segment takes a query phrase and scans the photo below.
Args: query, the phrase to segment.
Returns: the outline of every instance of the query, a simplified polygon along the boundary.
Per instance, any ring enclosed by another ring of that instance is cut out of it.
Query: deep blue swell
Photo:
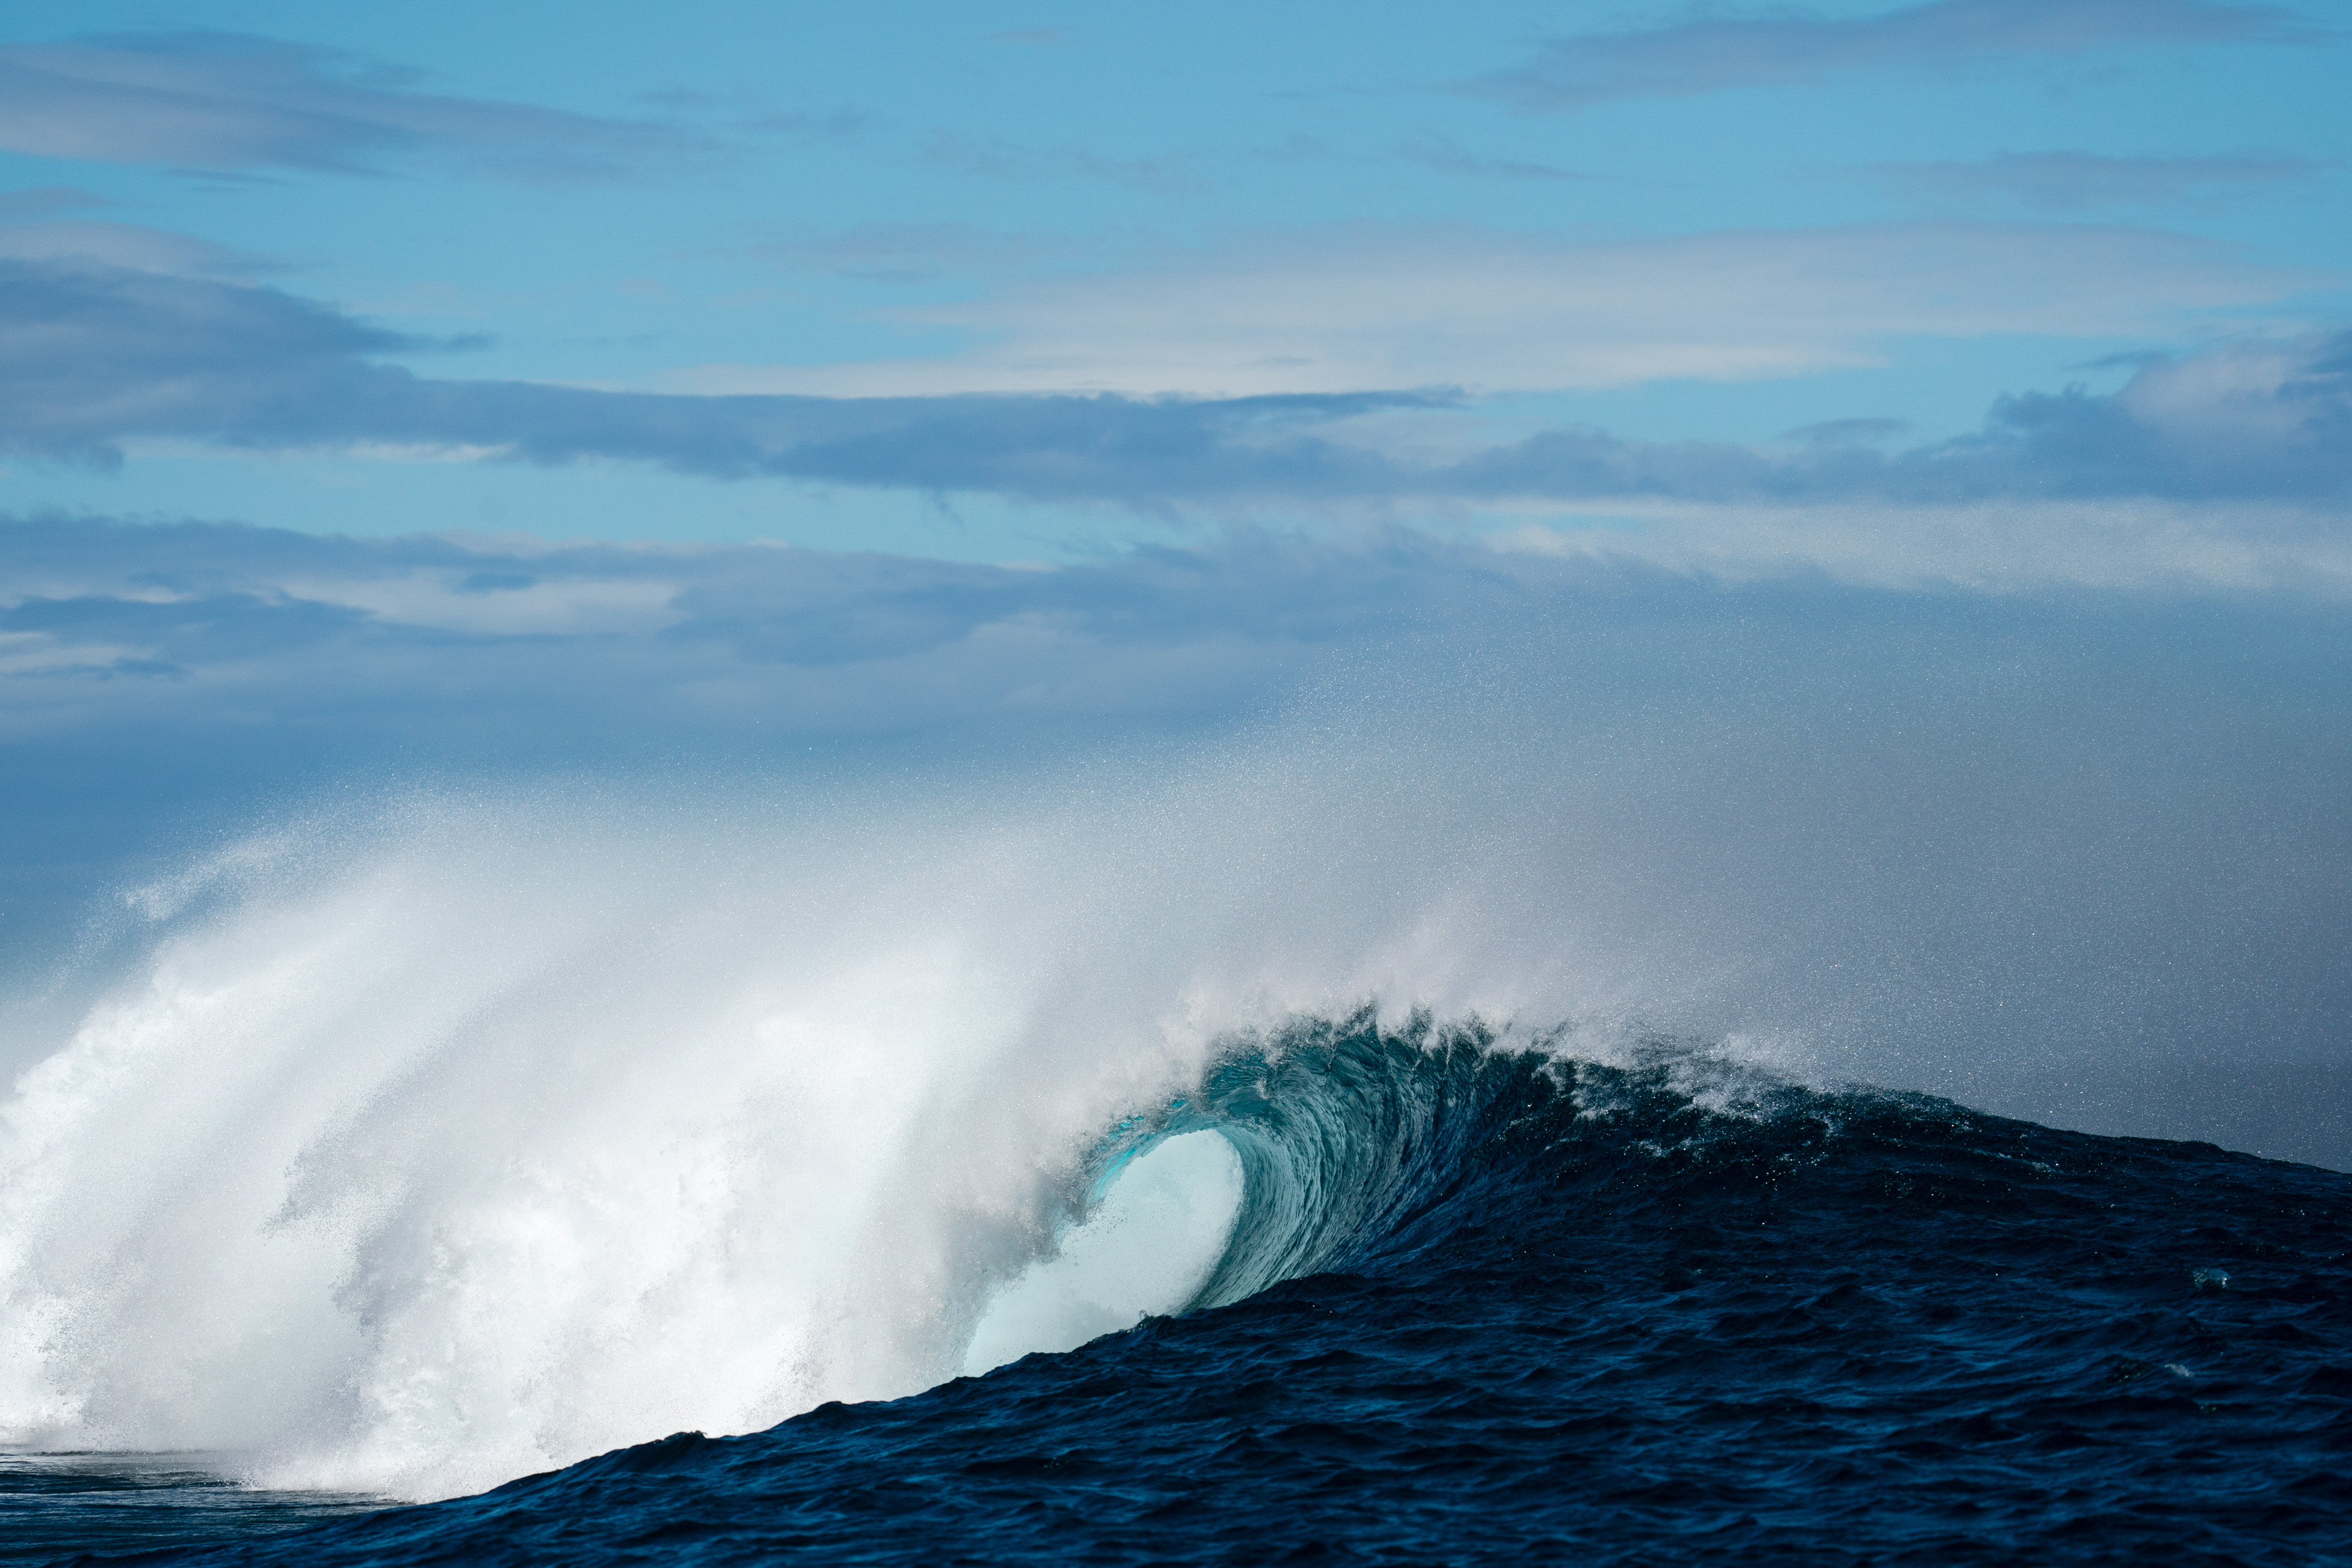
[[[1199,1311],[887,1405],[829,1406],[748,1437],[676,1436],[467,1499],[176,1555],[174,1560],[312,1564],[898,1561],[1247,1562],[1334,1557],[1382,1561],[2312,1563],[2352,1555],[2352,1178],[2185,1145],[2062,1134],[1926,1099],[1761,1087],[1671,1050],[1635,1068],[1553,1067],[1533,1055],[1496,1054],[1476,1030],[1382,1032],[1369,1016],[1299,1027],[1227,1062],[1199,1093],[1124,1139],[1215,1124],[1240,1147],[1252,1185],[1233,1247]]]

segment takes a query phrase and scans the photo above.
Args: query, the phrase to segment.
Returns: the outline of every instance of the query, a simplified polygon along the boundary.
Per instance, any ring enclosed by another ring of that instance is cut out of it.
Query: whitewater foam
[[[1298,849],[1224,835],[1257,862],[1199,862],[1181,807],[1159,819],[1172,838],[1138,843],[1132,810],[1033,820],[807,813],[712,829],[678,811],[649,822],[644,800],[414,799],[372,821],[322,822],[223,856],[235,885],[140,892],[142,912],[161,921],[152,956],[21,1081],[0,1122],[0,1286],[7,1304],[0,1428],[18,1444],[241,1451],[257,1481],[425,1497],[453,1495],[675,1429],[746,1432],[827,1400],[884,1397],[1184,1307],[1216,1263],[1239,1201],[1239,1162],[1217,1134],[1173,1137],[1137,1157],[1090,1203],[1088,1154],[1121,1113],[1166,1103],[1235,1026],[1378,990],[1370,970],[1433,947],[1410,901],[1359,900],[1359,916],[1302,924],[1291,941],[1231,923],[1237,883],[1303,883]],[[1115,862],[1156,894],[1139,902],[1101,875]]]

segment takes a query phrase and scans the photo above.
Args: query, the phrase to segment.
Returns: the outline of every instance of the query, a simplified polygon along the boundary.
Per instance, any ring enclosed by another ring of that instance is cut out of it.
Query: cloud
[[[0,193],[0,260],[69,260],[154,272],[249,277],[274,268],[272,263],[202,240],[163,230],[110,220],[68,215],[115,207],[122,204],[89,192],[64,186]]]
[[[1948,223],[1724,232],[1611,242],[1449,226],[1355,225],[1252,236],[1148,263],[1030,277],[969,301],[895,309],[882,319],[930,331],[961,330],[971,346],[927,359],[796,367],[711,366],[673,375],[673,389],[863,396],[1072,390],[1213,396],[1348,392],[1369,387],[1465,386],[1480,392],[1615,387],[1667,379],[1748,380],[1879,364],[1889,340],[2014,332],[2090,338],[2171,332],[2201,312],[2243,312],[2333,280],[2325,275],[2256,265],[2230,246],[2131,227]]]
[[[320,753],[399,733],[440,754],[610,730],[634,743],[680,734],[867,733],[1052,723],[1088,715],[1163,719],[1249,705],[1318,650],[1394,629],[1433,606],[1510,591],[1488,554],[1401,533],[1331,548],[1244,534],[1208,551],[1149,549],[1103,562],[1046,570],[761,547],[554,546],[423,538],[359,540],[224,525],[121,526],[85,519],[0,518],[0,746],[66,733],[211,725],[264,709]],[[1543,560],[1517,557],[1520,575],[1559,577]]]
[[[113,460],[119,440],[141,435],[175,434],[242,444],[274,431],[274,444],[300,444],[303,424],[365,423],[360,405],[369,389],[400,374],[371,365],[365,356],[415,346],[415,340],[362,325],[325,308],[270,290],[72,261],[0,261],[0,445],[26,455]]]
[[[75,262],[161,273],[249,278],[276,269],[277,263],[190,236],[143,225],[77,215],[122,206],[122,203],[78,188],[54,186],[0,193],[0,260]]]
[[[1686,97],[1735,89],[1810,83],[1837,73],[1878,68],[1948,69],[1991,58],[2075,55],[2122,46],[2311,42],[2325,36],[2280,6],[2215,5],[2206,0],[1933,0],[1869,16],[1835,17],[1795,11],[1744,16],[1708,16],[1661,27],[1569,37],[1545,42],[1527,61],[1468,83],[1471,90],[1535,110],[1575,110],[1612,100],[1648,97]]]
[[[1982,450],[1999,452],[2000,437],[2013,435],[2028,461],[2057,476],[2048,483],[2094,493],[2135,484],[2176,496],[2305,495],[2337,501],[2352,500],[2352,331],[2288,341],[2236,344],[2188,358],[2152,360],[2115,396],[2102,399],[2078,391],[2008,398],[1995,409],[1992,436]]]
[[[436,345],[369,326],[276,290],[74,264],[0,262],[0,451],[41,457],[116,463],[123,440],[173,436],[262,451],[385,444],[487,449],[518,461],[551,465],[595,458],[652,462],[683,472],[727,477],[769,475],[856,485],[1166,502],[1241,488],[1277,493],[1329,485],[1351,470],[1373,485],[1380,460],[1321,439],[1305,427],[1380,408],[1430,404],[1422,394],[1381,393],[1191,402],[1088,397],[966,397],[845,400],[784,396],[706,397],[605,392],[530,383],[425,379],[378,357]]]
[[[1911,428],[1906,421],[1888,418],[1860,417],[1818,423],[1786,432],[1780,439],[1815,447],[1840,447],[1873,444],[1893,440]]]
[[[2258,153],[2227,157],[2115,157],[2069,152],[2002,154],[1977,162],[1948,162],[1881,165],[1874,172],[1908,194],[1933,199],[2005,199],[2042,213],[2075,213],[2220,200],[2254,189],[2311,180],[2327,165],[2314,161],[2277,154]]]
[[[54,217],[62,214],[103,209],[122,204],[108,197],[79,188],[54,186],[0,193],[0,221],[15,222]]]
[[[1716,598],[1727,574],[1811,589],[1824,574],[1873,586],[1932,580],[1958,540],[2049,532],[2046,517],[2019,520],[2013,511],[1943,514],[1927,545],[1860,512],[1801,534],[1790,517],[1770,518],[1743,542],[1733,530],[1617,534],[1613,551],[1538,530],[1484,542],[1384,527],[1319,540],[1236,528],[1187,549],[1155,546],[1061,568],[1009,567],[756,546],[565,545],[426,536],[362,539],[215,524],[121,525],[83,518],[0,517],[0,744],[48,733],[266,710],[310,738],[467,716],[483,722],[485,739],[544,725],[582,735],[610,720],[637,738],[769,721],[789,729],[852,732],[1232,710],[1334,649],[1373,646],[1426,625],[1508,625],[1562,591],[1625,597],[1641,617]],[[2009,586],[2147,584],[2156,572],[2126,577],[2158,530],[2128,531],[2112,516],[2104,557],[2084,541],[2023,562]],[[1987,577],[1981,553],[1964,576]]]
[[[226,525],[0,517],[0,798],[61,817],[92,787],[162,802],[216,774],[287,778],[341,770],[378,781],[438,767],[531,768],[637,758],[804,754],[806,740],[927,737],[1025,749],[1072,731],[1131,735],[1264,712],[1331,675],[1389,701],[1394,674],[1449,684],[1425,639],[1518,657],[1542,643],[1601,680],[1641,688],[1704,656],[1702,712],[1729,691],[1766,692],[1829,666],[1868,680],[1892,657],[1943,668],[1958,625],[2016,617],[2046,625],[1989,668],[2075,645],[2086,617],[2108,618],[2112,672],[2177,652],[2175,632],[2223,590],[2333,588],[2333,604],[2291,591],[2246,615],[2263,635],[2301,621],[2341,643],[2352,553],[2339,537],[2326,579],[2282,547],[2258,559],[2223,537],[2118,510],[2072,518],[2009,507],[1895,520],[1869,510],[1773,513],[1583,538],[1556,526],[1480,541],[1386,527],[1318,540],[1245,529],[1056,568],[1019,568],[756,546],[567,545],[432,537],[358,539]],[[2073,585],[2163,591],[2153,632],[2110,599],[2050,599]],[[1769,680],[1741,653],[1790,638],[1801,644]],[[1708,722],[1736,771],[1748,748]],[[2032,591],[1954,598],[1951,584]],[[40,835],[17,835],[24,859],[40,858]],[[1864,659],[1853,634],[1877,625]],[[2245,636],[2215,639],[2236,660]]]
[[[415,91],[413,75],[340,52],[240,35],[194,32],[0,47],[0,150],[47,157],[224,170],[283,169],[347,172],[375,170],[397,157],[431,153],[483,171],[531,179],[604,178],[643,160],[688,151],[692,141],[673,129],[513,104]]]
[[[2235,504],[2224,507],[2139,498],[2061,502],[2007,496],[1976,503],[1821,499],[1763,501],[1714,507],[1614,502],[1597,519],[1570,509],[1488,536],[1495,548],[1574,561],[1638,563],[1719,582],[1814,582],[1904,591],[2046,594],[2075,589],[2136,594],[2238,596],[2277,593],[2298,601],[2343,607],[2352,597],[2352,538],[2338,510]]]
[[[1862,443],[1884,433],[1864,428],[1853,443],[1813,442],[1792,456],[1718,443],[1633,443],[1595,431],[1553,431],[1470,457],[1446,470],[1443,482],[1457,494],[1570,498],[1644,497],[1718,503],[1866,502],[1947,506],[2004,497],[2085,500],[2134,496],[2185,501],[2257,500],[2341,507],[2352,501],[2352,332],[2231,346],[2184,359],[2156,358],[2112,396],[2075,390],[2009,397],[1997,403],[1983,431],[1969,437],[1888,454]]]
[[[208,242],[143,225],[86,219],[26,223],[0,221],[0,259],[26,261],[79,261],[152,272],[196,276],[250,277],[274,269],[274,264]]]
[[[1144,508],[1454,505],[1628,498],[1717,506],[1836,501],[1942,506],[2000,497],[2075,499],[2134,497],[2341,506],[2352,493],[2352,334],[2241,344],[2179,360],[2152,359],[2110,397],[2073,391],[2006,399],[1978,435],[1890,453],[1872,444],[1889,433],[1867,421],[1807,433],[1794,452],[1706,442],[1633,442],[1596,430],[1559,429],[1462,455],[1441,429],[1457,398],[1422,392],[1354,392],[1210,399],[1004,394],[847,399],[794,395],[679,395],[425,377],[383,357],[435,347],[271,289],[86,265],[0,261],[0,451],[36,457],[120,462],[122,442],[167,436],[248,450],[402,448],[547,465],[594,460],[642,462],[720,478],[760,476]]]

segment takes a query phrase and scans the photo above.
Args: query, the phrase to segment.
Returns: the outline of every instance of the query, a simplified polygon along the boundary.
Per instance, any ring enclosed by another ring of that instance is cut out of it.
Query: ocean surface
[[[677,1433],[471,1495],[388,1510],[354,1491],[239,1486],[236,1456],[13,1455],[0,1461],[0,1560],[301,1564],[863,1562],[1705,1562],[2297,1564],[2352,1561],[2352,1176],[2189,1144],[2059,1132],[1919,1095],[1801,1088],[1693,1041],[1652,1037],[1591,1061],[1564,1041],[1364,1010],[1230,1038],[1184,1091],[1104,1126],[1054,1245],[956,1328],[968,1372],[902,1398],[827,1403],[747,1436]],[[1172,1279],[1189,1292],[1165,1311],[1131,1312]]]

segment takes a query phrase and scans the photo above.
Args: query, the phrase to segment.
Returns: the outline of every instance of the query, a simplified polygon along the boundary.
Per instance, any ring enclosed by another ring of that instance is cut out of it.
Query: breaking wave
[[[2151,947],[2145,922],[2179,887],[2285,886],[2271,859],[2315,853],[2304,839],[2246,849],[2231,883],[2207,874],[2212,840],[2175,829],[2204,807],[2131,794],[2137,734],[2012,737],[1984,725],[1902,750],[1885,716],[1834,745],[1846,691],[1804,723],[1697,724],[1685,707],[1446,725],[1423,713],[1402,739],[1377,711],[1307,741],[1060,768],[1053,781],[961,773],[837,788],[593,786],[417,795],[297,817],[126,893],[116,925],[94,933],[68,1025],[9,1040],[16,1088],[0,1110],[0,1441],[47,1448],[209,1451],[263,1485],[448,1498],[675,1430],[751,1433],[832,1401],[890,1399],[1169,1313],[1226,1304],[1477,1218],[1453,1200],[1500,1090],[1665,1049],[1700,1098],[1877,1081],[2030,1112],[2036,1072],[2128,1087],[2150,1018],[2246,1017],[2247,951],[2316,966],[2315,897],[2273,896]]]
[[[0,1118],[0,1435],[19,1446],[219,1452],[258,1482],[434,1498],[467,1491],[675,1428],[751,1431],[828,1400],[887,1397],[1314,1268],[1382,1197],[1366,1129],[1287,1117],[1250,1083],[1287,1071],[1279,1056],[1215,1067],[1249,1031],[1392,996],[1508,1018],[1531,966],[1462,962],[1475,918],[1444,883],[1403,896],[1318,869],[1312,837],[1214,826],[1220,802],[1164,793],[1148,811],[1128,792],[1015,827],[974,827],[958,812],[727,814],[720,828],[638,798],[420,799],[241,841],[173,881],[133,890],[142,947],[61,1044],[24,1071]],[[1262,912],[1313,887],[1326,913],[1266,925]]]

